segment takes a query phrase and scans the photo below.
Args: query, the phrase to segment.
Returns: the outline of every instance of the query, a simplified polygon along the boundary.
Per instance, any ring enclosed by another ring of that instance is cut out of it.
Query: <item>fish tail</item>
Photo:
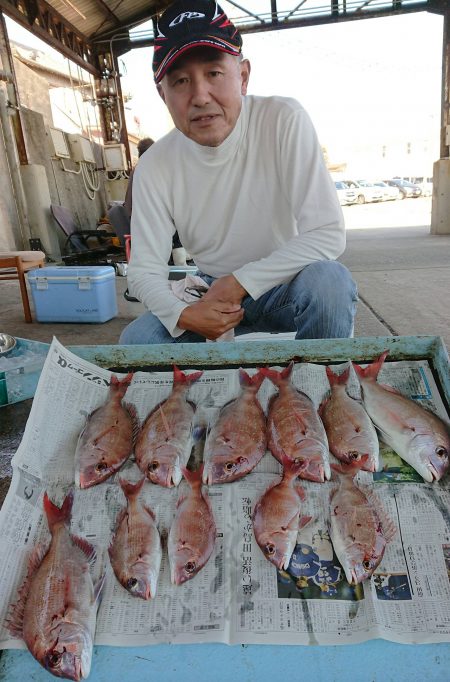
[[[197,487],[202,487],[202,479],[204,464],[203,466],[203,462],[199,467],[199,468],[194,471],[189,470],[185,467],[181,467],[182,474],[186,480],[192,488]]]
[[[187,374],[181,370],[175,365],[173,365],[174,379],[174,384],[181,383],[185,384],[190,385],[199,379],[202,375],[204,371],[197,371],[190,374]]]
[[[330,385],[331,386],[338,385],[342,385],[347,383],[349,376],[350,368],[349,364],[348,367],[340,374],[335,373],[328,365],[326,368],[326,372]]]
[[[305,467],[305,461],[300,458],[296,459],[292,459],[285,454],[284,451],[281,451],[281,463],[283,467],[283,475],[285,479],[290,480],[296,478]]]
[[[133,376],[133,372],[129,372],[121,381],[117,376],[113,374],[111,375],[110,388],[110,393],[116,397],[123,398],[128,388],[131,383]]]
[[[239,380],[241,387],[251,387],[255,389],[255,393],[258,391],[266,375],[263,373],[261,368],[251,377],[243,368],[239,368]]]
[[[143,486],[146,477],[143,477],[135,483],[126,480],[119,477],[119,482],[123,492],[127,499],[137,497]]]
[[[353,362],[352,363],[358,377],[362,378],[366,378],[376,380],[380,371],[389,352],[389,350],[386,350],[376,359],[370,364],[363,368],[359,365]]]
[[[333,470],[342,475],[347,476],[351,476],[353,479],[359,471],[365,466],[369,458],[369,454],[363,454],[359,460],[348,462],[341,462],[338,464],[333,463],[330,465]]]
[[[291,375],[293,370],[294,364],[292,360],[288,366],[279,372],[276,370],[270,368],[264,367],[259,370],[263,375],[268,378],[277,386],[279,386],[287,382]]]
[[[70,521],[74,495],[73,490],[70,490],[60,508],[52,502],[48,496],[46,491],[44,495],[43,504],[46,515],[49,528],[51,532],[55,525],[64,524],[68,525]]]

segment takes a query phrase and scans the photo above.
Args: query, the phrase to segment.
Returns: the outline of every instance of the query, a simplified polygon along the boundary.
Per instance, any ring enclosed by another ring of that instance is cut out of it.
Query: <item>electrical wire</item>
[[[97,177],[97,182],[98,183],[94,184],[94,169],[86,162],[81,162],[81,166],[82,176],[83,182],[85,189],[87,195],[90,200],[94,200],[96,192],[100,189],[100,176]]]
[[[80,167],[78,170],[74,170],[66,168],[64,164],[64,159],[61,157],[60,159],[63,170],[66,172],[78,175],[82,172],[82,168],[80,163]],[[74,161],[74,163],[78,163],[76,162]]]

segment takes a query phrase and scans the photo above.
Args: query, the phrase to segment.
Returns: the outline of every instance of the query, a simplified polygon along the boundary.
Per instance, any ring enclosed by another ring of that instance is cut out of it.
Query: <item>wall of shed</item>
[[[52,125],[52,113],[49,92],[48,80],[40,76],[33,70],[29,68],[18,59],[14,59],[14,67],[20,98],[21,105],[38,112],[43,116],[46,125]]]
[[[42,115],[29,109],[23,109],[23,120],[29,155],[29,163],[44,166],[51,203],[62,205],[71,211],[77,224],[80,229],[95,229],[98,220],[105,214],[107,203],[102,171],[100,171],[101,177],[100,189],[95,195],[94,200],[90,200],[84,186],[81,174],[77,175],[64,170],[60,160],[52,158],[52,152],[49,134]],[[65,239],[61,229],[54,220],[48,207],[45,213],[45,219],[48,231],[52,235],[57,235],[60,247],[64,245]],[[78,170],[78,165],[70,160],[65,160],[66,167],[72,170]],[[33,206],[29,205],[28,210],[30,225],[33,228]],[[60,254],[51,254],[57,258]]]
[[[72,212],[76,224],[81,228],[94,229],[98,221],[106,212],[107,200],[104,181],[104,173],[100,171],[100,188],[92,201],[86,192],[81,174],[65,172],[60,161],[52,158],[52,149],[47,128],[53,124],[48,81],[40,76],[16,58],[14,63],[19,91],[22,114],[22,123],[30,168],[20,165],[25,192],[28,192],[26,212],[29,220],[32,236],[41,238],[47,254],[54,260],[59,260],[65,240],[61,229],[54,220],[50,211],[50,203],[61,204]],[[2,181],[2,190],[0,194],[0,250],[28,248],[27,239],[23,239],[18,218],[16,204],[10,178],[10,173],[4,144],[0,144],[0,177]],[[43,191],[41,195],[33,184],[33,177],[41,179]],[[78,170],[79,166],[68,159],[65,164],[68,169]],[[42,196],[48,196],[48,206],[42,200]]]

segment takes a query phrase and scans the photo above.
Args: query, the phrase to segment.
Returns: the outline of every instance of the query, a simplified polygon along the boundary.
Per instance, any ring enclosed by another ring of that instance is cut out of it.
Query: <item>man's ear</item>
[[[158,93],[164,102],[165,104],[165,97],[163,89],[161,83],[159,83],[156,85],[157,91]]]
[[[243,59],[239,64],[241,79],[241,94],[246,96],[247,92],[248,84],[250,75],[251,67],[250,61],[247,59]]]

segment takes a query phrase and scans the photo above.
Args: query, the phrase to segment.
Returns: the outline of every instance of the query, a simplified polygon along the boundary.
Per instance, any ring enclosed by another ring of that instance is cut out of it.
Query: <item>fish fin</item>
[[[37,544],[31,552],[28,561],[27,573],[18,590],[18,598],[16,602],[10,605],[8,614],[5,620],[5,626],[13,636],[22,637],[24,617],[24,611],[26,603],[30,590],[32,579],[36,571],[39,567],[48,551],[51,542]]]
[[[184,383],[189,385],[193,383],[199,379],[203,375],[203,371],[197,371],[192,373],[188,375],[177,367],[176,365],[173,365],[174,379],[174,383]]]
[[[261,371],[261,367],[254,375],[250,376],[243,368],[239,368],[239,382],[242,387],[252,387],[255,389],[255,393],[258,391],[261,385],[265,378],[265,374]]]
[[[134,483],[126,480],[119,477],[119,483],[123,492],[127,499],[130,499],[138,496],[143,486],[146,479],[143,477]]]
[[[204,465],[203,466],[203,462],[196,471],[191,471],[184,467],[181,467],[182,474],[191,487],[200,486],[201,488],[202,482],[202,477]]]
[[[306,494],[304,489],[301,484],[296,482],[295,485],[295,489],[299,496],[302,502],[305,502],[306,498]]]
[[[117,532],[117,530],[122,522],[124,518],[128,513],[128,511],[127,507],[122,507],[117,514],[115,522],[115,528]]]
[[[282,526],[282,529],[285,530],[294,531],[298,530],[299,526],[299,519],[297,516],[297,511],[292,518],[291,518],[286,526]]]
[[[385,510],[379,496],[371,489],[364,490],[364,493],[370,505],[375,512],[380,524],[380,528],[383,536],[388,543],[395,535],[398,530],[391,518]]]
[[[95,547],[91,544],[84,538],[75,535],[71,535],[71,539],[74,545],[76,545],[84,554],[88,562],[91,566],[95,563],[97,557],[97,553]]]
[[[318,409],[318,413],[321,418],[322,418],[323,412],[326,405],[327,405],[331,398],[331,394],[329,391],[328,394],[326,396],[321,402]]]
[[[300,516],[299,518],[298,529],[300,530],[304,528],[312,521],[313,517],[311,516]]]
[[[176,504],[176,505],[177,510],[179,506],[186,500],[187,496],[185,493],[181,493],[178,498]]]
[[[146,505],[147,504],[143,504],[143,507],[145,510],[151,517],[154,521],[156,521],[156,517],[154,512],[151,507]]]
[[[125,394],[128,388],[131,383],[133,376],[133,372],[129,372],[121,381],[117,376],[113,374],[111,375],[110,388],[110,393],[115,396],[118,395],[122,398]]]
[[[132,441],[133,445],[136,443],[137,437],[140,431],[141,423],[140,425],[140,420],[138,415],[136,406],[133,403],[123,402],[122,405],[130,415],[132,423]]]
[[[346,369],[340,374],[334,373],[330,366],[326,366],[326,374],[328,378],[330,386],[338,385],[347,384],[349,376],[350,368],[349,364]]]
[[[279,372],[276,370],[266,367],[262,367],[259,371],[273,383],[277,386],[279,386],[284,383],[290,378],[293,370],[294,365],[294,361],[291,361],[288,366]]]
[[[51,533],[54,526],[62,523],[69,526],[70,521],[74,495],[73,489],[72,488],[66,496],[62,505],[60,508],[52,502],[48,496],[47,492],[44,493],[43,504],[49,528]]]
[[[376,380],[379,373],[390,350],[385,350],[381,355],[370,364],[363,368],[353,361],[352,364],[359,379],[360,378],[364,378]]]

